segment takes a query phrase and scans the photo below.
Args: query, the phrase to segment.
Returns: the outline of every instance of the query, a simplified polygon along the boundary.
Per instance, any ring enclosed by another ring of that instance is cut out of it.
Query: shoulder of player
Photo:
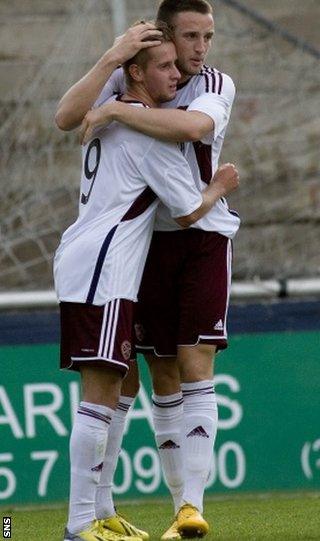
[[[145,143],[143,146],[144,150],[143,157],[141,163],[151,163],[160,165],[164,167],[171,167],[175,164],[181,164],[184,160],[184,158],[179,147],[179,144],[174,142],[164,141],[146,136]]]
[[[119,142],[119,148],[121,147],[124,152],[128,152],[131,156],[135,156],[136,159],[151,159],[152,155],[154,160],[158,153],[167,150],[167,151],[176,146],[176,144],[159,140],[154,138],[151,136],[126,125],[120,122],[115,121],[109,125],[104,133],[107,135],[113,135]],[[147,106],[139,102],[128,102],[127,103],[134,107],[150,109]]]
[[[112,76],[120,78],[124,78],[125,77],[124,72],[123,66],[121,65],[122,64],[118,65],[111,76],[112,78]]]
[[[109,77],[104,86],[103,89],[108,87],[113,86],[116,88],[123,87],[125,83],[125,78],[124,71],[122,66],[118,66]]]
[[[197,84],[205,87],[205,92],[209,93],[222,94],[235,94],[235,87],[234,83],[232,79],[228,74],[224,73],[213,67],[206,65],[204,65],[200,73],[195,76]]]
[[[110,89],[114,88],[116,92],[120,92],[120,88],[122,92],[125,87],[125,77],[123,67],[119,65],[113,72],[105,83],[102,89],[100,96],[103,96],[105,92],[109,93]]]

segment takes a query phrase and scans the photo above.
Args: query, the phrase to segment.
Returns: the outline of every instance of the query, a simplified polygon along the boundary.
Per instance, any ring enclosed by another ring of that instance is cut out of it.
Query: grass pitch
[[[314,540],[320,541],[320,492],[311,494],[281,495],[263,495],[237,496],[233,498],[216,498],[207,500],[204,514],[211,527],[209,534],[205,537],[206,541],[234,541],[267,540],[277,541]],[[0,508],[0,516],[12,515],[12,541],[61,541],[67,514],[67,508],[57,508],[47,509],[43,508],[17,509],[11,510]],[[159,540],[161,535],[168,527],[172,518],[172,510],[168,500],[145,502],[121,505],[119,510],[133,523],[149,532],[151,541]]]

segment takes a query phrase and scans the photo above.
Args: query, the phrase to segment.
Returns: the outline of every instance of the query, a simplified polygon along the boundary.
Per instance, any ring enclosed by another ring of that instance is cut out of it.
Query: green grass
[[[291,495],[255,495],[208,499],[205,508],[205,517],[209,521],[211,529],[205,540],[243,541],[252,540],[292,541],[297,540],[320,540],[320,493],[302,494]],[[13,519],[12,524],[12,541],[61,541],[67,513],[66,507],[49,509],[41,508],[20,509],[8,510],[0,508],[0,516],[12,515]],[[121,505],[121,510],[132,522],[151,533],[151,541],[157,541],[169,525],[172,517],[171,506],[167,500],[145,502]]]

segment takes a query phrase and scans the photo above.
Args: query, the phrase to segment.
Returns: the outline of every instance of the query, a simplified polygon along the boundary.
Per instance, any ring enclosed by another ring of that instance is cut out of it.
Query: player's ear
[[[142,82],[143,80],[143,71],[141,67],[137,64],[131,64],[129,68],[129,73],[134,82]]]

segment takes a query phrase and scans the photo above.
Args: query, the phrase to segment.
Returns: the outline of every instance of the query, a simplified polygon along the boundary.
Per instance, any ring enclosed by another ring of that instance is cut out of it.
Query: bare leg
[[[178,364],[175,357],[160,357],[153,355],[145,355],[145,358],[148,364],[152,378],[153,390],[156,395],[163,396],[176,393],[180,391],[180,377]]]
[[[82,396],[84,401],[92,403],[106,406],[110,408],[115,409],[118,403],[122,381],[122,377],[120,372],[112,368],[103,368],[97,367],[85,366],[81,368],[82,388]]]
[[[178,362],[181,381],[183,383],[188,383],[197,382],[205,380],[212,380],[214,375],[214,359],[216,351],[216,346],[204,344],[200,344],[196,346],[180,346],[178,349]]]

